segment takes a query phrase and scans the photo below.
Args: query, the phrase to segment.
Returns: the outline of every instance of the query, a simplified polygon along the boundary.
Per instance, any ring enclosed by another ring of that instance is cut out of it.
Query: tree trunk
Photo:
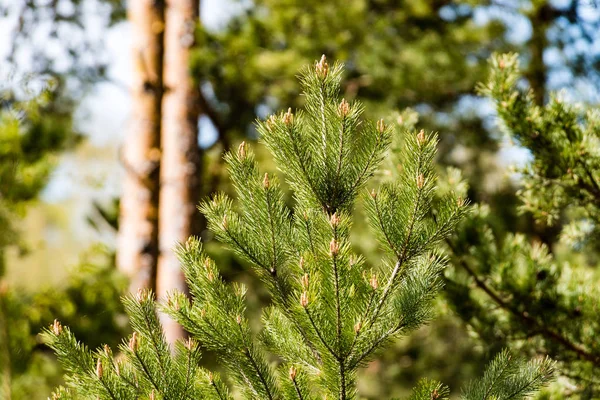
[[[128,18],[132,26],[132,52],[135,67],[132,83],[132,112],[129,130],[125,140],[121,159],[126,171],[120,207],[119,235],[117,249],[117,267],[130,278],[130,290],[135,291],[139,288],[154,288],[158,254],[158,217],[161,113],[163,86],[164,0],[133,0],[129,2]]]
[[[164,74],[165,94],[163,99],[162,132],[161,141],[162,147],[160,185],[159,235],[160,251],[157,275],[157,296],[164,298],[167,293],[175,289],[186,291],[186,285],[179,263],[173,251],[174,245],[185,241],[193,233],[198,214],[196,209],[201,171],[201,159],[198,144],[199,90],[194,83],[189,70],[191,48],[194,43],[194,28],[199,19],[199,0],[167,0],[165,40],[165,55]],[[182,328],[163,314],[161,318],[167,339],[171,343],[184,335]]]

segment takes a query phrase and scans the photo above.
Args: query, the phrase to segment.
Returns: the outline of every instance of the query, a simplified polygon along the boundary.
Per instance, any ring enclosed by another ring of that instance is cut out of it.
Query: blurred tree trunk
[[[199,0],[166,0],[166,15],[164,74],[165,94],[163,99],[162,132],[161,140],[162,148],[160,180],[159,236],[160,250],[157,275],[157,295],[162,298],[169,292],[175,289],[186,292],[186,283],[178,261],[172,248],[179,242],[185,242],[189,236],[195,233],[195,222],[198,216],[196,206],[198,201],[201,170],[201,155],[198,144],[199,91],[190,74],[190,51],[194,43],[194,28],[199,19]],[[161,318],[167,339],[170,343],[184,335],[182,328],[163,314]]]
[[[544,104],[546,94],[547,78],[548,73],[546,65],[544,61],[544,52],[548,47],[547,30],[558,16],[550,4],[542,3],[537,6],[532,12],[530,16],[530,20],[532,28],[532,34],[530,39],[527,44],[530,52],[530,59],[526,74],[532,90],[536,104],[540,106]]]
[[[132,81],[132,113],[129,131],[125,140],[121,157],[126,171],[120,209],[119,233],[117,252],[117,267],[130,278],[130,290],[134,291],[140,288],[154,288],[158,254],[158,206],[160,151],[161,112],[163,88],[164,23],[165,5],[163,0],[134,0],[129,2],[128,18],[132,26],[132,54],[135,68]]]

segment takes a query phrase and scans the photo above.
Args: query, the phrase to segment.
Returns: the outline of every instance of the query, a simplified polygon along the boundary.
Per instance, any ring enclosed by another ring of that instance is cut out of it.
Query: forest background
[[[542,105],[551,100],[551,91],[562,90],[568,102],[580,102],[591,108],[599,104],[600,10],[593,1],[341,1],[167,1],[165,7],[191,7],[190,20],[181,22],[187,52],[168,65],[181,65],[194,105],[187,127],[189,156],[196,166],[183,191],[174,196],[185,201],[190,227],[175,227],[175,238],[197,233],[208,241],[214,257],[229,268],[226,278],[253,283],[236,258],[212,241],[194,207],[198,200],[217,190],[230,191],[221,159],[223,153],[243,140],[257,140],[254,122],[285,105],[299,105],[296,77],[298,69],[323,54],[347,64],[345,96],[363,100],[368,116],[385,114],[403,126],[439,131],[441,141],[438,162],[442,172],[448,166],[459,168],[446,173],[451,185],[461,182],[465,197],[487,209],[476,216],[486,219],[499,243],[508,243],[507,235],[522,234],[518,249],[531,255],[540,242],[557,262],[579,266],[597,283],[597,247],[571,246],[565,237],[577,238],[590,230],[570,223],[574,213],[551,215],[541,206],[525,206],[518,194],[526,182],[510,166],[527,166],[535,159],[536,151],[501,129],[494,102],[476,93],[477,83],[488,81],[490,56],[495,52],[519,52],[524,77],[518,84],[531,86],[533,104]],[[129,330],[118,298],[132,286],[160,287],[159,256],[168,253],[175,240],[156,241],[172,227],[156,227],[154,237],[128,259],[148,253],[155,258],[144,282],[144,261],[131,272],[118,257],[136,247],[121,244],[136,216],[124,212],[124,201],[137,196],[126,179],[145,170],[149,179],[158,178],[128,152],[135,146],[125,138],[135,129],[145,91],[137,88],[153,82],[153,61],[139,47],[140,16],[118,0],[2,0],[0,31],[2,111],[16,108],[22,112],[19,136],[31,138],[14,148],[7,132],[0,144],[3,167],[1,218],[3,325],[14,329],[3,334],[3,390],[16,398],[45,398],[62,375],[36,334],[58,314],[91,346],[116,342]],[[476,291],[477,277],[457,277],[448,273],[448,295],[439,303],[439,319],[365,371],[362,392],[369,398],[379,398],[401,389],[418,376],[428,375],[456,387],[476,375],[491,354],[508,344],[531,354],[552,353],[552,346],[524,346],[522,332],[481,328],[481,311],[465,309],[472,299],[460,298],[461,284]],[[598,358],[591,365],[575,366],[550,392],[549,396],[593,398],[598,395],[592,380]],[[456,266],[480,239],[466,237],[450,245]],[[8,179],[15,177],[14,163],[32,168],[22,191]],[[376,254],[375,242],[358,236],[355,243],[368,253]],[[9,133],[12,122],[7,116],[1,127]],[[552,356],[568,353],[563,342]],[[162,33],[161,21],[154,24],[155,33]],[[258,295],[255,305],[269,301]],[[528,300],[510,297],[514,304]],[[515,292],[526,288],[501,288]],[[269,164],[267,154],[258,153]]]

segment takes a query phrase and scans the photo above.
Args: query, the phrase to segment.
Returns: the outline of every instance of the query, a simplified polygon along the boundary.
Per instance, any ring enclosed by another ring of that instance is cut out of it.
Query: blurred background
[[[600,99],[600,5],[593,0],[500,0],[490,1],[404,0],[151,0],[0,0],[0,399],[44,399],[61,380],[61,370],[36,334],[57,317],[91,347],[118,343],[129,331],[119,297],[144,285],[160,294],[183,284],[169,249],[192,234],[201,235],[228,279],[241,280],[253,287],[252,311],[269,300],[243,266],[206,231],[195,204],[217,190],[231,192],[222,163],[222,154],[243,141],[258,141],[253,122],[285,107],[302,107],[296,73],[322,55],[346,63],[344,97],[364,102],[368,117],[383,117],[440,133],[439,170],[452,165],[462,172],[471,202],[487,204],[497,234],[516,231],[556,249],[559,227],[535,224],[532,217],[518,212],[519,175],[511,174],[510,165],[527,165],[531,154],[499,132],[491,102],[476,95],[476,85],[487,78],[489,57],[495,52],[519,52],[524,74],[522,84],[531,86],[536,103],[543,104],[553,90],[563,90],[569,100],[596,107]],[[359,384],[366,400],[406,394],[420,376],[439,379],[456,390],[479,371],[494,349],[485,345],[444,299],[439,300],[439,319],[368,366]],[[366,233],[357,232],[357,247],[375,259],[379,251]],[[544,395],[557,398],[582,395],[580,390],[562,390]],[[264,149],[254,146],[268,169],[274,169]],[[166,322],[167,335],[175,339],[184,333]]]

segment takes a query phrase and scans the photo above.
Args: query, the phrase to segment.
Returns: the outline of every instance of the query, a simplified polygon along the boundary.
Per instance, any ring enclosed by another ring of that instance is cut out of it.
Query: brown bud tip
[[[420,130],[418,134],[417,135],[417,140],[419,145],[421,146],[425,143],[426,139],[425,133],[424,130]]]
[[[293,116],[292,109],[290,108],[288,108],[288,110],[285,115],[284,113],[283,120],[284,124],[288,126],[292,124],[293,122]]]
[[[115,372],[117,376],[120,376],[120,364],[121,364],[120,360],[116,360],[115,365]]]
[[[383,119],[379,119],[381,120],[378,120],[376,126],[377,130],[379,133],[383,133],[385,131],[386,127],[384,122]]]
[[[222,221],[222,225],[223,229],[227,229],[228,228],[228,224],[227,215],[224,215]]]
[[[295,379],[297,375],[297,371],[295,367],[293,366],[291,366],[289,370],[289,376],[291,380],[295,380]]]
[[[330,223],[332,227],[336,227],[339,225],[340,221],[340,219],[336,212],[330,218]]]
[[[103,349],[106,355],[109,356],[112,354],[112,351],[110,347],[106,344],[103,347]]]
[[[103,372],[103,368],[101,359],[97,359],[96,372],[97,377],[100,379],[102,378]]]
[[[212,271],[209,271],[207,275],[207,278],[209,282],[213,282],[214,280],[214,275]]]
[[[307,289],[309,285],[309,276],[308,274],[304,274],[301,280],[301,281],[303,288]]]
[[[191,337],[188,337],[188,338],[185,343],[186,343],[186,348],[191,351],[192,350],[194,349],[196,345],[194,341]]]
[[[357,260],[355,256],[354,255],[350,257],[348,263],[349,263],[349,267],[352,268],[357,262]]]
[[[377,191],[376,193],[375,189],[372,189],[370,193],[370,195],[374,200],[377,196]]]
[[[338,111],[340,116],[345,117],[349,114],[350,108],[350,106],[348,102],[344,99],[342,99],[342,100],[338,107]]]
[[[425,179],[423,174],[419,174],[416,180],[417,187],[420,189],[423,188],[423,187],[425,183]]]
[[[337,255],[339,252],[339,248],[340,248],[338,240],[332,239],[330,243],[330,254],[333,256]]]
[[[239,325],[241,325],[242,321],[242,317],[239,315],[237,315],[236,318],[236,323]]]
[[[170,295],[167,300],[169,306],[171,307],[177,311],[179,311],[181,307],[179,302],[179,298],[175,295]]]
[[[370,279],[369,282],[370,286],[375,290],[378,288],[378,281],[377,276],[373,274]]]
[[[137,332],[133,332],[128,344],[129,349],[134,352],[137,351],[138,347],[138,334]]]
[[[56,319],[55,319],[52,326],[52,332],[57,336],[58,336],[62,333],[63,329],[61,323]]]
[[[457,205],[458,207],[462,207],[464,204],[464,200],[463,198],[459,196],[457,199]]]
[[[149,399],[150,400],[155,400],[156,396],[155,398],[155,392],[154,388],[150,394]]]
[[[276,117],[273,115],[272,115],[267,119],[266,123],[266,127],[268,131],[272,131],[272,130],[276,124]]]
[[[208,374],[208,378],[211,385],[214,381],[214,376],[212,372],[210,372]]]
[[[242,141],[238,148],[238,157],[241,159],[245,159],[247,153],[246,152],[246,148],[247,146],[245,141]]]
[[[498,66],[500,69],[504,69],[506,66],[505,61],[504,59],[500,59],[499,64],[498,62]]]
[[[139,302],[143,301],[144,297],[144,290],[142,288],[138,288],[138,289],[135,296],[136,300]]]
[[[301,256],[299,261],[299,265],[302,270],[304,270],[304,268],[305,262],[304,257]]]
[[[270,181],[268,175],[268,173],[265,173],[263,180],[263,186],[265,189],[269,189],[270,185]]]
[[[301,295],[300,299],[300,303],[302,307],[306,308],[308,304],[308,294],[305,290]]]
[[[361,321],[357,322],[354,326],[354,330],[356,334],[357,333],[361,330],[362,326],[362,322]]]
[[[320,60],[316,65],[316,72],[318,76],[322,79],[326,78],[328,74],[329,68],[326,58],[327,57],[323,54]]]

